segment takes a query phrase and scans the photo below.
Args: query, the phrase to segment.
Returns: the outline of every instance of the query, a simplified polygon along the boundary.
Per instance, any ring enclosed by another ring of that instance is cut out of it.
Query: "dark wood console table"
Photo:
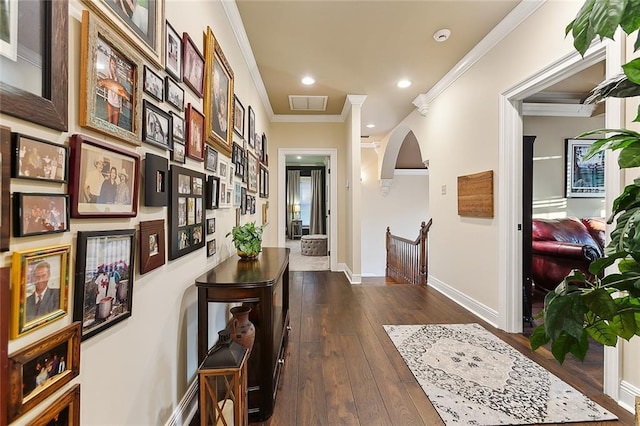
[[[284,355],[289,329],[289,248],[263,248],[257,260],[242,260],[236,255],[229,258],[196,279],[196,285],[198,293],[198,354],[199,362],[203,361],[209,348],[208,337],[209,333],[208,302],[237,302],[252,305],[250,318],[256,329],[256,337],[248,362],[248,406],[250,418],[264,421],[272,415],[281,367],[284,363]]]

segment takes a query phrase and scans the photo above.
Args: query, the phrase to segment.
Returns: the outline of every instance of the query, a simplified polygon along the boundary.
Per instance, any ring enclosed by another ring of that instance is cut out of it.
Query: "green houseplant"
[[[614,201],[611,215],[608,219],[609,224],[616,223],[604,257],[593,262],[588,270],[595,276],[589,279],[582,272],[574,270],[552,291],[546,295],[543,309],[544,323],[536,328],[530,338],[530,343],[533,350],[550,342],[553,355],[562,364],[569,352],[583,361],[588,349],[589,337],[604,345],[616,346],[619,338],[630,339],[635,335],[640,335],[640,227],[640,179],[636,179],[632,184],[626,186],[621,194]],[[640,0],[586,0],[575,19],[566,27],[566,34],[571,33],[576,50],[583,55],[596,37],[612,39],[618,26],[628,35],[640,29]],[[586,157],[591,157],[600,152],[610,150],[619,152],[618,164],[621,169],[640,167],[640,133],[625,129],[598,129],[578,136],[583,137],[595,134],[606,134],[610,136],[595,142]],[[625,98],[640,95],[640,58],[623,65],[624,74],[601,84],[593,90],[590,101],[599,102],[609,97]],[[636,51],[640,48],[640,35],[633,46]],[[640,122],[640,113],[633,121]]]
[[[250,222],[243,225],[233,227],[226,235],[227,237],[231,234],[233,242],[238,254],[241,258],[250,259],[256,258],[261,250],[262,238],[264,227],[267,225],[257,226],[254,222]]]

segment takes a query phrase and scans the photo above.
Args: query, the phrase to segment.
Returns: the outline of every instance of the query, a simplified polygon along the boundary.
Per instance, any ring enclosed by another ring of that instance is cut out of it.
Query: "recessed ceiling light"
[[[300,156],[295,157],[299,160],[303,157]]]
[[[374,128],[375,126],[375,124],[374,124],[370,123],[372,124],[367,124],[366,127],[369,128]]]
[[[433,34],[433,38],[438,42],[442,42],[446,41],[449,37],[451,33],[452,32],[448,29],[444,28],[437,31]]]
[[[406,88],[410,86],[411,86],[412,82],[411,81],[406,79],[401,79],[403,80],[398,81],[397,86],[400,88]]]
[[[310,76],[306,76],[302,78],[301,82],[306,85],[311,85],[315,83],[315,79]]]

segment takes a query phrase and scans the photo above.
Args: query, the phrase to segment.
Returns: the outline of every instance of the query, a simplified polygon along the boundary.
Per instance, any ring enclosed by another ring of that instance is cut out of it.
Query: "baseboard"
[[[621,407],[632,413],[635,413],[635,400],[636,396],[640,396],[640,388],[637,387],[623,380],[620,384],[619,395],[619,400],[618,402]]]
[[[498,321],[498,312],[478,302],[434,277],[429,274],[427,283],[428,285],[455,302],[494,326],[497,327]]]
[[[176,408],[174,410],[171,416],[165,424],[165,426],[184,426],[189,425],[196,413],[198,408],[198,377],[196,377],[192,382]]]
[[[339,263],[338,266],[339,270],[343,271],[350,284],[361,284],[362,282],[361,275],[357,274],[353,274],[347,264],[343,263]]]

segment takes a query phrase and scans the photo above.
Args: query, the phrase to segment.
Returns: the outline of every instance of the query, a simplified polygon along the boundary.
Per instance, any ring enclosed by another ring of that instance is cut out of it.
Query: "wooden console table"
[[[209,333],[208,302],[235,302],[249,304],[253,307],[249,318],[254,324],[256,331],[256,337],[248,362],[248,408],[250,418],[264,421],[272,415],[281,368],[284,363],[284,357],[289,329],[289,248],[263,248],[257,260],[242,260],[236,255],[229,258],[196,279],[195,283],[198,293],[198,357],[200,363],[205,359],[209,346],[208,337]]]

